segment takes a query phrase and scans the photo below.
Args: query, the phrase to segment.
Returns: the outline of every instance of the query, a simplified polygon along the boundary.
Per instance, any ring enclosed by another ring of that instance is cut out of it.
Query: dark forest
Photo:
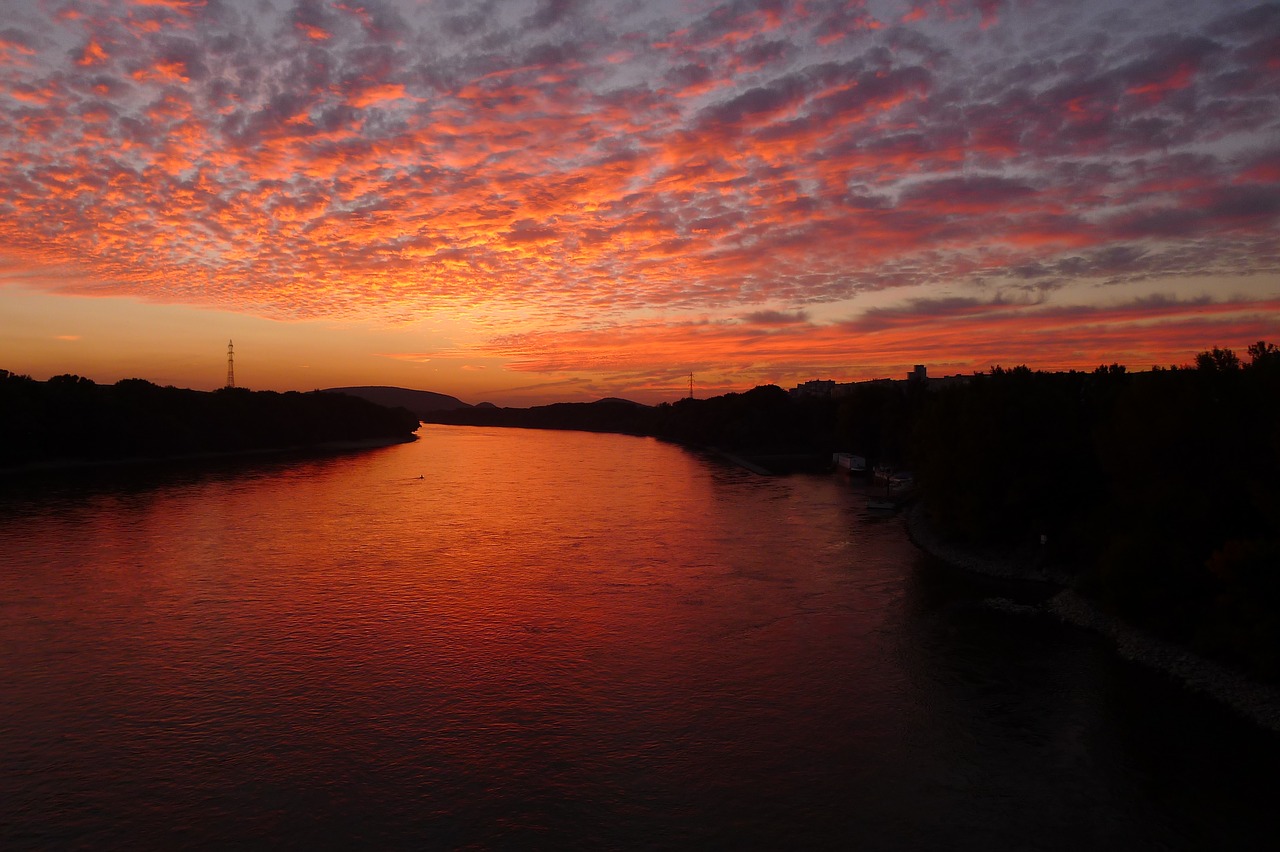
[[[159,386],[141,379],[128,379],[104,386],[78,375],[58,375],[43,383],[0,369],[0,468],[67,462],[92,462],[302,447],[345,441],[410,439],[418,424],[417,418],[403,409],[391,409],[342,394],[254,391],[234,387],[208,392]]]

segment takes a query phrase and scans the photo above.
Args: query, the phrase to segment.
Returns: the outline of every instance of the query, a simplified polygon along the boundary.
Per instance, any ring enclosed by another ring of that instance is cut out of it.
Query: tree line
[[[149,458],[308,446],[337,441],[409,438],[419,425],[416,416],[403,409],[391,409],[342,394],[256,391],[232,387],[210,392],[159,386],[141,379],[124,379],[112,385],[100,385],[87,378],[67,373],[42,382],[0,369],[0,468],[59,461],[103,461],[137,457]]]
[[[489,406],[423,413],[424,422],[448,424],[612,432],[654,437],[697,447],[711,447],[747,456],[787,456],[804,465],[806,459],[829,462],[835,421],[835,406],[828,400],[796,400],[779,387],[768,384],[743,393],[730,393],[707,399],[684,399],[651,407],[619,399],[606,399],[591,403],[561,403],[525,408],[501,408]]]
[[[961,542],[1021,549],[1073,571],[1077,587],[1132,622],[1273,679],[1280,677],[1280,353],[1273,343],[1249,345],[1247,363],[1229,349],[1214,348],[1197,355],[1194,366],[1132,373],[1115,364],[1087,373],[1036,373],[1022,366],[978,376],[966,387],[940,392],[922,408],[911,437],[911,459],[927,510],[937,528]]]

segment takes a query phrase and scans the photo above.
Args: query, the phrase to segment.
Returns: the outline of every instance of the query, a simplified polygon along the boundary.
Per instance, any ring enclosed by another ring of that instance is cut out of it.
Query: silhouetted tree
[[[1213,349],[1199,353],[1195,359],[1196,368],[1205,371],[1213,371],[1222,372],[1238,370],[1240,366],[1240,361],[1238,357],[1231,349],[1214,347]]]
[[[1255,368],[1274,369],[1280,366],[1280,347],[1274,344],[1263,341],[1259,341],[1248,346],[1247,350],[1251,360],[1250,366]]]

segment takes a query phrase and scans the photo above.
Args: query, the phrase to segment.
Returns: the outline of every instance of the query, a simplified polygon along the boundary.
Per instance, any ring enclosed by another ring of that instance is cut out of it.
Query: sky
[[[619,396],[650,402],[703,396],[762,385],[900,376],[921,363],[935,376],[1025,364],[1037,370],[1187,364],[1203,349],[1280,339],[1280,4],[1226,0],[899,0],[0,0],[0,368],[42,379],[70,371],[105,383],[131,377],[208,390],[225,384],[227,342],[234,339],[237,386],[278,390],[386,383],[512,406]]]

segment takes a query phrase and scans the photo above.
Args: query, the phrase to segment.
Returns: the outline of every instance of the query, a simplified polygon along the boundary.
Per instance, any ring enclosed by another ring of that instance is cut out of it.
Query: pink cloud
[[[998,283],[1098,299],[1089,287],[1239,277],[1261,305],[1272,295],[1259,281],[1277,272],[1277,166],[1271,135],[1280,89],[1264,85],[1277,18],[1201,8],[1195,21],[1140,20],[1130,30],[1102,28],[1102,8],[1091,4],[1061,27],[1047,8],[990,2],[901,5],[881,28],[861,3],[725,4],[615,29],[617,17],[569,4],[511,13],[521,26],[449,15],[423,4],[301,2],[251,22],[228,5],[153,1],[95,5],[39,19],[60,37],[41,40],[35,27],[0,31],[0,48],[22,58],[0,91],[0,255],[25,269],[76,268],[68,289],[231,308],[289,318],[406,316],[464,307],[481,318],[507,307],[534,323],[577,329],[584,314],[604,313],[646,354],[700,346],[727,365],[732,346],[765,359],[850,357],[828,325],[743,323],[735,317],[785,315],[905,286],[981,294]],[[523,364],[642,362],[602,337],[572,333],[583,357],[498,347]],[[950,343],[1030,339],[993,309],[938,336]],[[631,316],[671,310],[723,319],[697,329],[636,331]],[[1044,314],[1039,333],[1075,339],[1074,327],[1052,325]],[[1165,321],[1191,328],[1191,317],[1160,309]],[[996,48],[1025,34],[1018,58]]]
[[[104,48],[94,39],[90,39],[80,52],[79,56],[76,60],[76,64],[82,66],[90,66],[100,64],[104,62],[108,59],[108,55]]]

